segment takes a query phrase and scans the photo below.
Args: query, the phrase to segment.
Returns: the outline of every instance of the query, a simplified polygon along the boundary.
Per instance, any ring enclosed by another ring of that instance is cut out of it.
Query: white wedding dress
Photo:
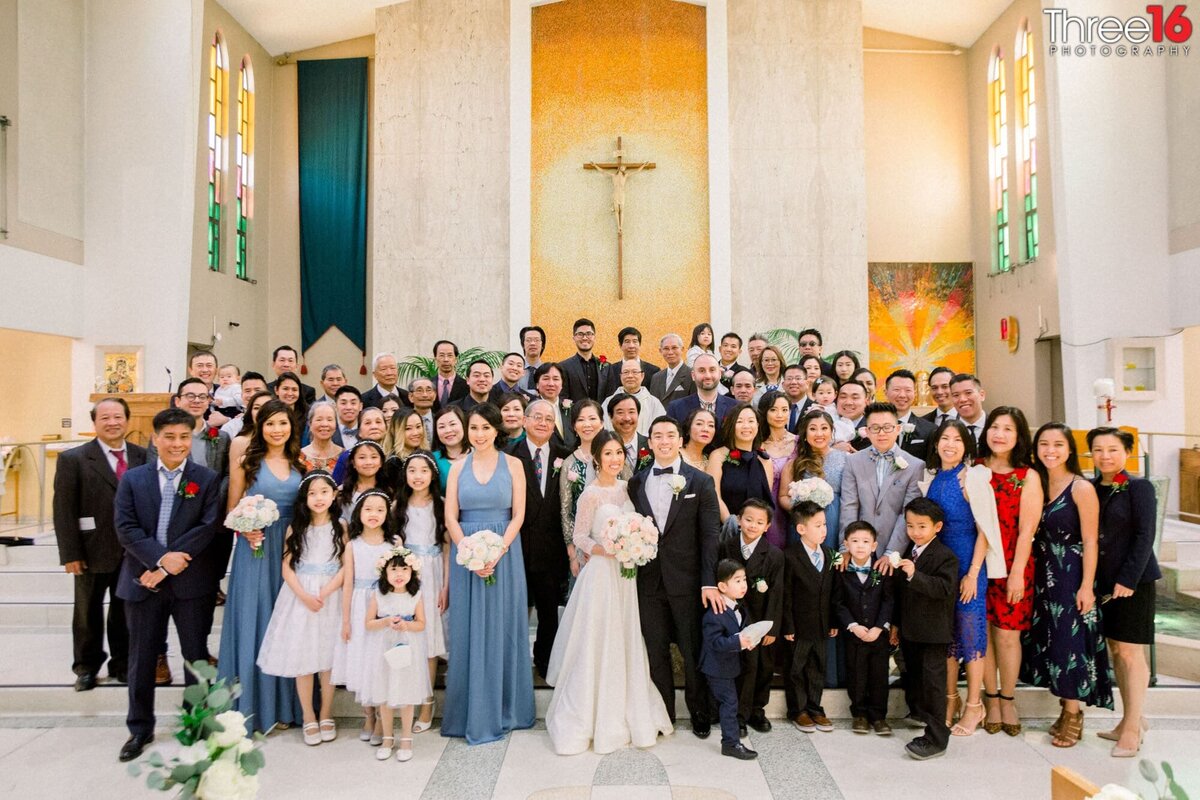
[[[547,729],[556,753],[563,755],[582,753],[591,746],[596,753],[606,754],[626,746],[651,747],[660,733],[668,735],[674,730],[660,693],[652,682],[640,622],[636,580],[623,578],[614,558],[592,555],[580,572],[560,624],[549,662],[547,682],[555,687],[546,718]],[[614,514],[634,511],[624,481],[618,481],[616,486],[605,488],[593,483],[586,488],[578,502],[573,540],[576,547],[590,552],[597,542],[594,536]]]

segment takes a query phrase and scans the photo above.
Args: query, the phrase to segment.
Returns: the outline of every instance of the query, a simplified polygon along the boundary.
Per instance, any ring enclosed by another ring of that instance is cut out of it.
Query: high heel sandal
[[[950,728],[960,717],[960,712],[962,704],[961,696],[956,692],[946,696],[947,700],[946,725]]]
[[[1052,739],[1052,745],[1059,748],[1069,748],[1075,746],[1082,737],[1084,714],[1082,711],[1076,713],[1065,712],[1062,724]]]
[[[434,716],[436,712],[436,700],[430,697],[430,700],[422,704],[422,708],[429,706],[431,707],[430,718],[428,722],[424,722],[418,719],[413,725],[413,733],[416,734],[422,733],[428,730],[432,727]]]
[[[386,761],[392,756],[395,740],[393,736],[385,736],[381,738],[381,743],[375,755],[376,759],[380,761]]]
[[[1023,732],[1023,726],[1021,722],[1013,723],[1007,723],[1001,722],[999,728],[1007,735],[1011,737],[1017,737]],[[1006,702],[1013,703],[1015,712],[1015,696],[1007,696],[997,693],[1001,703]]]
[[[311,746],[319,745],[321,742],[321,738],[319,730],[319,726],[317,722],[312,722],[303,724],[303,740],[306,745]]]
[[[972,703],[967,702],[959,722],[954,725],[950,734],[957,736],[970,736],[975,734],[978,730],[980,722],[985,718],[986,714],[983,702]],[[962,721],[972,709],[979,709],[980,716],[975,722],[973,726],[968,729],[962,722]]]
[[[986,721],[986,716],[983,726],[984,731],[989,735],[993,735],[999,732],[1002,728],[1002,723]],[[984,692],[984,697],[988,699],[993,699],[997,700],[1003,696],[998,693],[992,693]],[[998,702],[997,704],[997,710],[999,714]]]
[[[398,740],[402,744],[406,742],[409,744],[408,750],[401,747],[396,750],[396,760],[401,763],[409,761],[413,758],[412,742],[412,738],[402,738]]]
[[[1096,733],[1099,738],[1110,741],[1118,741],[1120,738],[1119,726],[1110,731],[1102,731]],[[1150,727],[1147,719],[1144,716],[1140,718],[1140,725],[1143,735]]]
[[[1055,722],[1051,724],[1048,730],[1049,734],[1053,737],[1058,735],[1058,732],[1061,728],[1067,712],[1066,713],[1065,701],[1059,698],[1060,712]]]

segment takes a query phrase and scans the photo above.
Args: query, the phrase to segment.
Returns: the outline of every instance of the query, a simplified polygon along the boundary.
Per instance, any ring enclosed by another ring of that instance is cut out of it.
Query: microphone
[[[165,367],[165,370],[168,375],[168,388],[167,393],[171,394],[173,390],[173,378],[172,373],[169,367]]]

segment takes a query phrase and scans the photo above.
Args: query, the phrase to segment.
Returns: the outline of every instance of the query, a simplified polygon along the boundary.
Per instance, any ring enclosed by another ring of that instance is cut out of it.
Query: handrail
[[[44,532],[46,520],[46,501],[48,492],[46,483],[47,469],[47,453],[51,447],[65,449],[89,442],[92,439],[71,439],[67,440],[54,439],[46,441],[26,442],[0,442],[0,450],[7,455],[13,453],[28,453],[35,466],[35,474],[38,484],[38,496],[37,533]],[[22,527],[21,522],[21,510],[18,496],[14,512],[18,527]],[[3,462],[6,466],[0,477],[0,482],[7,482],[7,459]]]

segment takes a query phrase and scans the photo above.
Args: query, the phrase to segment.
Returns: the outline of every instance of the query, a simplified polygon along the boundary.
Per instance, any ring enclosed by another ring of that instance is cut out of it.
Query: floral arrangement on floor
[[[147,767],[146,785],[151,789],[164,791],[179,790],[178,797],[184,800],[253,800],[258,794],[258,773],[266,764],[260,745],[264,737],[260,734],[249,735],[246,717],[230,707],[241,691],[238,684],[227,685],[224,679],[217,679],[217,669],[204,661],[197,661],[184,666],[198,678],[196,683],[185,688],[175,738],[181,746],[177,754],[167,759],[157,751],[151,752],[144,761],[131,763],[127,771],[136,778]]]
[[[1160,762],[1161,776],[1158,768],[1148,759],[1142,759],[1139,763],[1139,771],[1142,777],[1154,786],[1157,793],[1157,800],[1189,800],[1187,793],[1175,780],[1174,771],[1167,761]],[[1106,784],[1087,800],[1143,800],[1142,796],[1123,786],[1115,784]],[[1159,787],[1160,779],[1164,784]]]

